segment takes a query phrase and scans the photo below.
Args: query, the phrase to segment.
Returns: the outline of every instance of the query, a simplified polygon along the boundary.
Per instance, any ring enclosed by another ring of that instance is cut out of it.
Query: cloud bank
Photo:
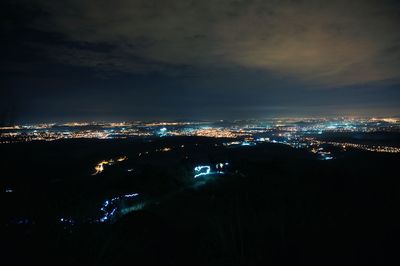
[[[400,75],[400,55],[399,6],[391,1],[340,1],[315,1],[309,0],[297,1],[283,0],[275,1],[255,0],[243,1],[239,0],[199,1],[177,0],[117,0],[113,1],[99,0],[80,0],[52,1],[42,0],[38,2],[45,15],[33,22],[32,27],[42,31],[59,33],[71,43],[86,44],[82,47],[52,47],[49,53],[64,63],[103,68],[132,73],[141,73],[151,71],[166,72],[179,75],[184,69],[209,69],[218,68],[227,69],[236,67],[262,70],[279,76],[301,80],[309,84],[325,87],[353,85],[377,81],[398,79]],[[110,48],[103,52],[90,48],[96,45],[106,45]]]

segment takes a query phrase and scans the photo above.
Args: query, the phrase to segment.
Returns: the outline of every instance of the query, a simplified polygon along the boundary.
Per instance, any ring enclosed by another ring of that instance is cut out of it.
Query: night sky
[[[0,86],[0,124],[94,120],[99,121],[201,119],[228,119],[346,115],[369,116],[400,116],[400,1],[370,0],[327,1],[251,0],[68,0],[7,1],[1,0]]]

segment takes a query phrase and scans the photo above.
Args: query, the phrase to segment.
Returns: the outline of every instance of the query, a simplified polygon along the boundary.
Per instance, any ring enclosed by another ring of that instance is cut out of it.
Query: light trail
[[[195,170],[195,174],[194,178],[197,178],[201,176],[209,175],[211,172],[211,167],[207,165],[208,166],[199,166],[195,167],[194,172]]]
[[[97,221],[101,223],[110,222],[115,219],[118,215],[123,215],[129,212],[125,209],[138,210],[136,204],[133,206],[121,208],[121,206],[128,204],[127,200],[130,200],[135,198],[139,196],[139,193],[132,193],[130,194],[126,194],[121,196],[113,197],[115,198],[105,200],[100,209],[102,213],[102,215]],[[139,203],[143,205],[140,206],[144,206],[143,203]]]
[[[112,159],[108,160],[104,160],[98,163],[95,167],[95,172],[91,175],[96,175],[102,173],[104,170],[104,166],[107,165],[111,165],[115,163],[115,161],[118,162],[122,162],[127,160],[129,158],[125,156],[120,156],[122,157],[118,157],[116,160]]]

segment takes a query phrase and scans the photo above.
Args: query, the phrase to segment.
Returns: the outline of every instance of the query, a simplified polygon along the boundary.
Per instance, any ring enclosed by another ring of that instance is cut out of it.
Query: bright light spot
[[[91,174],[93,175],[96,175],[104,171],[104,165],[109,164],[109,162],[107,161],[102,161],[96,165],[95,168],[95,173]]]
[[[115,161],[113,160],[115,159],[111,159],[109,160],[104,160],[98,163],[95,167],[95,173],[91,174],[94,175],[96,175],[104,171],[104,166],[107,165],[113,165]],[[129,159],[125,156],[121,156],[116,159],[117,162],[121,162],[126,160]]]
[[[60,218],[59,222],[60,220],[60,224],[61,223],[65,225],[74,225],[75,223],[75,221],[73,219],[69,218]]]
[[[164,127],[158,130],[160,131],[158,133],[160,137],[162,137],[166,136],[167,130],[168,129]]]
[[[124,161],[128,159],[126,156],[121,157],[117,158],[117,161],[120,162]]]
[[[138,193],[134,193],[132,194],[127,194],[123,196],[125,197],[135,197],[139,195]]]
[[[211,171],[211,167],[209,166],[198,166],[193,170],[195,170],[195,174],[194,178],[201,177],[199,176],[209,175]]]

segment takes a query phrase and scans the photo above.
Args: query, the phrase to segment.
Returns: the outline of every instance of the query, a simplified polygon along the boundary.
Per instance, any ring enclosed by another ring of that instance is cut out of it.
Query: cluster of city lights
[[[323,142],[323,143],[343,148],[344,150],[348,148],[358,149],[363,150],[374,152],[383,153],[400,153],[400,149],[399,147],[395,147],[378,145],[379,146],[373,145],[369,145],[352,143],[336,142]]]
[[[328,119],[324,118],[318,119],[311,118],[295,119],[282,119],[238,121],[194,122],[156,122],[148,123],[139,121],[111,123],[98,123],[76,122],[62,124],[50,123],[46,124],[10,126],[0,128],[0,144],[6,144],[18,142],[41,141],[53,141],[63,139],[111,139],[139,137],[194,136],[230,139],[223,144],[227,146],[253,146],[261,142],[265,142],[289,145],[294,148],[317,149],[324,144],[343,147],[343,149],[350,148],[383,153],[400,153],[400,147],[370,145],[353,143],[346,143],[323,141],[316,136],[326,133],[359,132],[367,133],[376,132],[400,132],[400,120],[396,118],[340,118]],[[114,163],[111,161],[103,161],[96,165],[94,176],[104,171],[104,166]],[[333,156],[325,151],[317,153],[328,160]],[[166,147],[156,151],[171,152],[171,147]],[[138,155],[149,154],[145,152]]]

